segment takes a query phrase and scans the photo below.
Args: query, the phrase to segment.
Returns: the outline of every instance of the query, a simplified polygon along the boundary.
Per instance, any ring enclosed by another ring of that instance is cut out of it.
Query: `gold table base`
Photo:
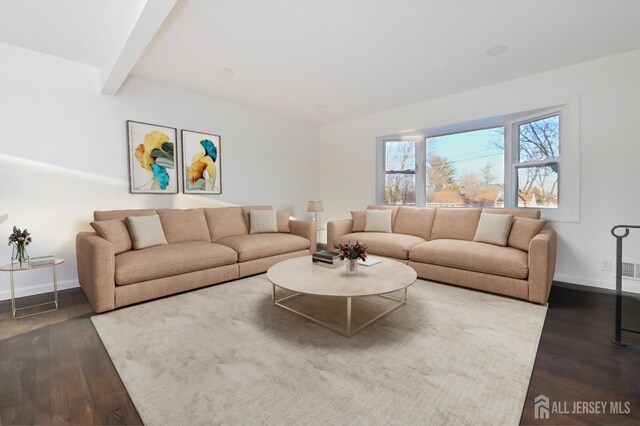
[[[283,302],[289,301],[303,295],[313,295],[302,293],[297,293],[278,299],[276,296],[276,284],[273,284],[272,295],[272,300],[275,305],[289,311],[347,337],[350,337],[376,321],[407,303],[408,297],[408,288],[404,287],[404,296],[400,299],[383,294],[375,295],[377,296],[398,302],[397,304],[377,315],[373,318],[352,330],[352,297],[366,297],[364,296],[334,296],[337,297],[342,297],[346,298],[346,320],[344,329],[337,327],[332,324],[318,319],[285,305]]]

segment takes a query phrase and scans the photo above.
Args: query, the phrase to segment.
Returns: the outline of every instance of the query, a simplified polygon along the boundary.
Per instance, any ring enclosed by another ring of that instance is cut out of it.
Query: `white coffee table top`
[[[286,289],[301,293],[317,295],[352,297],[384,294],[403,289],[413,284],[417,278],[415,270],[405,264],[392,260],[385,260],[372,266],[359,265],[357,275],[347,275],[343,265],[334,269],[312,264],[311,256],[305,256],[286,260],[271,267],[267,272],[267,277],[273,284]]]

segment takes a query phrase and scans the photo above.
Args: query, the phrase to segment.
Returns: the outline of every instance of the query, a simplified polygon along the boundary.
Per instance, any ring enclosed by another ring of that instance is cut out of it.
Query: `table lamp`
[[[323,212],[324,210],[323,201],[319,201],[315,200],[317,201],[308,201],[307,212],[311,212],[314,213],[313,219],[312,220],[317,223],[317,216],[318,212]]]

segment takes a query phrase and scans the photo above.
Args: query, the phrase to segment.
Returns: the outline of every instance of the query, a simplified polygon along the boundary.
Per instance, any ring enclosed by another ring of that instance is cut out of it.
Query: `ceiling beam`
[[[101,93],[109,95],[115,95],[118,91],[165,20],[177,2],[179,0],[148,0],[141,12],[139,17],[121,51],[120,51],[111,67],[107,69],[102,69],[101,76]]]

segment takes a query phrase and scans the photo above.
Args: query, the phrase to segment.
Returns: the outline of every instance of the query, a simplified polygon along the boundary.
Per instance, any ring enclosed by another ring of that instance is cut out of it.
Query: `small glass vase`
[[[357,275],[358,271],[358,259],[346,259],[345,266],[347,275]]]
[[[20,267],[27,265],[29,261],[29,257],[26,250],[26,245],[22,244],[14,244],[12,251],[12,263],[18,263]]]

